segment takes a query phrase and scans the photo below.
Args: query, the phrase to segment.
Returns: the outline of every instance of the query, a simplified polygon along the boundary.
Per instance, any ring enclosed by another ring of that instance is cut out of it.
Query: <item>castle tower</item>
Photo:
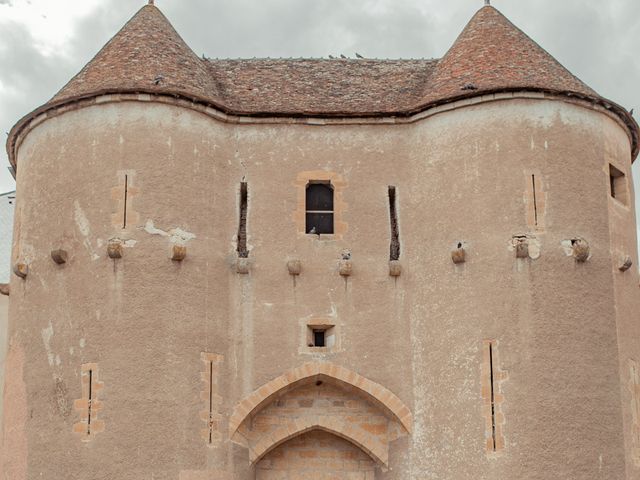
[[[12,165],[17,169],[17,189],[0,468],[6,478],[226,480],[314,478],[376,480],[565,478],[575,480],[640,478],[640,301],[631,163],[638,154],[638,126],[625,109],[597,95],[489,5],[480,9],[442,60],[202,60],[189,49],[155,5],[145,5],[75,78],[46,104],[17,122],[6,143]]]

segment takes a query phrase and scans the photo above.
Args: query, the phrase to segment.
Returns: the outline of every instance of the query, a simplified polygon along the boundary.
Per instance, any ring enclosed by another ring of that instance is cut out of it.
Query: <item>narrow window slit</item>
[[[326,346],[325,337],[325,330],[315,330],[313,331],[314,339],[314,346],[317,347],[324,347]]]
[[[396,201],[396,190],[395,186],[389,186],[388,189],[389,202],[390,220],[391,239],[390,246],[390,260],[399,260],[400,256],[400,245]]]
[[[532,186],[533,198],[534,216],[534,220],[535,226],[538,226],[538,216],[537,205],[536,188],[536,184],[535,175],[532,174]]]
[[[92,403],[92,386],[93,380],[92,371],[90,368],[89,373],[88,398],[87,409],[88,416],[87,419],[87,435],[90,435],[91,431],[91,425]]]
[[[124,197],[123,218],[123,229],[126,229],[127,223],[127,211],[128,189],[128,175],[125,175],[124,193]]]
[[[489,342],[489,357],[490,379],[490,391],[491,413],[492,435],[492,449],[495,453],[496,449],[496,426],[495,403],[494,374],[493,359],[493,344]]]
[[[209,374],[210,378],[209,379],[209,444],[212,444],[213,436],[212,431],[213,409],[213,361],[210,361],[209,364],[210,369]]]
[[[239,225],[237,239],[237,253],[240,258],[248,258],[249,254],[247,247],[247,217],[248,195],[248,189],[247,182],[241,182],[240,187],[240,204]]]

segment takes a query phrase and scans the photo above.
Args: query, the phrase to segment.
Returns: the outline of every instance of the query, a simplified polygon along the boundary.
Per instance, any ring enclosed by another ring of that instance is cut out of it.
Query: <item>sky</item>
[[[196,54],[214,58],[301,57],[354,56],[356,52],[371,58],[441,58],[484,0],[156,0],[156,4],[165,14]],[[90,60],[93,56],[147,0],[0,0],[0,131],[7,132],[23,116],[47,101]],[[492,0],[492,4],[554,56],[573,73],[603,96],[637,112],[637,120],[640,110],[640,0]],[[5,150],[0,148],[0,192],[14,189],[14,182],[7,169],[8,162]],[[640,193],[640,159],[634,166],[635,190]],[[639,194],[636,199],[636,211],[640,210]]]

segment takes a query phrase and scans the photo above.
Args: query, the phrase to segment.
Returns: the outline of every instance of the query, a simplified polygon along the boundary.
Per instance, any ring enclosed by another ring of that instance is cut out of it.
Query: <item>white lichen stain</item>
[[[137,241],[132,239],[127,239],[129,240],[124,240],[122,243],[125,248],[134,248],[137,243]]]
[[[88,237],[91,233],[90,229],[90,225],[88,220],[78,201],[76,199],[74,202],[74,218],[76,225],[81,233],[85,238],[83,242],[86,249],[90,252],[91,256],[94,261],[100,258],[100,257],[94,250]]]
[[[51,321],[49,321],[48,328],[42,329],[41,334],[47,355],[49,365],[53,367],[54,363],[55,357],[51,349],[50,342],[53,336],[54,332],[53,327]]]
[[[196,238],[195,234],[185,231],[179,228],[175,228],[168,231],[164,231],[155,227],[152,219],[148,219],[145,225],[144,230],[148,233],[152,235],[159,235],[164,237],[168,237],[171,243],[181,245],[185,244],[189,241]]]
[[[563,240],[561,243],[562,249],[563,247],[564,253],[568,256],[573,256],[573,245],[571,240]]]
[[[86,346],[86,341],[83,337],[81,340],[80,338],[79,345],[82,349],[83,348]]]
[[[539,258],[541,254],[541,244],[539,239],[535,238],[531,238],[530,240],[529,238],[529,257],[534,260]]]
[[[548,150],[548,141],[545,140],[544,145],[545,150]]]

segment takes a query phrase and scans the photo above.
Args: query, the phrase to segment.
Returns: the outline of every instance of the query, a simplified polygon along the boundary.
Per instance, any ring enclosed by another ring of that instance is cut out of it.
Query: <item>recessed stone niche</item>
[[[59,265],[61,265],[67,263],[68,259],[68,253],[66,250],[62,249],[51,250],[51,257],[54,262]]]

